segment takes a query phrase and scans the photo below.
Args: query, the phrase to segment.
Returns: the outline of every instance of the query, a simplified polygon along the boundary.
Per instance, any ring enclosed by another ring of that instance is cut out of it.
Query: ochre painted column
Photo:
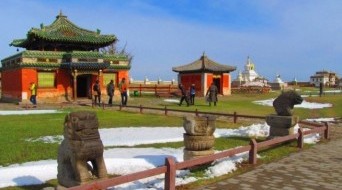
[[[77,99],[77,74],[78,76],[77,71],[76,69],[74,70],[72,76],[73,74],[73,92],[74,93],[73,96],[74,94],[73,98],[75,102]]]

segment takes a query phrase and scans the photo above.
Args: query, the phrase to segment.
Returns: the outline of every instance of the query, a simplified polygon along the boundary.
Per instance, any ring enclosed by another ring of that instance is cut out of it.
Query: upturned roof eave
[[[180,71],[176,70],[172,70],[175,72],[182,73],[229,73],[235,71],[235,69],[231,70],[233,69],[225,70],[217,70],[203,69],[199,69],[197,70],[184,70]]]
[[[174,67],[171,69],[175,72],[183,73],[200,72],[207,72],[224,73],[228,73],[236,70],[236,67],[232,66],[223,65],[216,62],[210,59],[205,55],[204,54],[201,58],[191,63],[184,65],[176,67]]]
[[[27,38],[23,39],[15,39],[9,44],[10,46],[26,48],[32,43],[34,43],[33,39],[39,39],[43,41],[54,43],[58,42],[61,43],[66,43],[87,44],[104,47],[116,41],[117,39],[115,35],[101,35],[98,29],[98,32],[88,30],[83,28],[79,27],[70,21],[64,16],[60,14],[55,21],[51,24],[47,26],[41,26],[41,28],[31,28],[27,34]],[[71,32],[70,36],[67,35],[68,32]]]

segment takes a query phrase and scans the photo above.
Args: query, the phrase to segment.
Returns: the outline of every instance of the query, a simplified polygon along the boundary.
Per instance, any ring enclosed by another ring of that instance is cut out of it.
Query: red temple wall
[[[205,81],[207,81],[206,86],[206,91],[208,89],[213,81],[213,74],[211,73],[207,73],[206,76],[207,80]]]
[[[221,77],[222,81],[222,91],[223,95],[230,95],[231,93],[231,78],[230,74],[226,73],[224,73],[224,75],[223,73]]]
[[[191,85],[193,84],[195,85],[196,95],[200,96],[201,95],[203,94],[202,83],[202,78],[201,74],[194,73],[196,74],[181,74],[180,77],[180,81],[184,86],[184,87],[188,92],[189,90]]]
[[[121,82],[122,78],[126,78],[125,79],[128,84],[130,79],[129,78],[129,74],[128,70],[122,70],[124,71],[119,71],[117,74],[117,79],[116,84],[119,84]]]
[[[2,78],[1,83],[2,81],[2,98],[7,99],[12,99],[17,100],[21,99],[22,93],[21,95],[22,84],[22,80],[21,69],[18,69],[14,70],[8,70],[2,71]]]

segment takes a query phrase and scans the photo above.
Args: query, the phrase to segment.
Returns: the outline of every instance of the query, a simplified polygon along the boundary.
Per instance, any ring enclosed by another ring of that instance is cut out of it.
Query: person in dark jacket
[[[101,101],[101,89],[100,87],[99,80],[96,80],[96,81],[93,87],[94,98],[94,102],[95,106],[97,103],[100,107]]]
[[[115,89],[114,85],[114,81],[112,80],[111,79],[110,83],[107,84],[107,94],[109,97],[108,103],[111,107],[112,105],[112,101],[114,94]]]
[[[206,96],[208,103],[209,101],[209,106],[211,106],[211,102],[214,102],[214,106],[216,106],[216,102],[218,101],[217,94],[218,96],[218,89],[216,85],[215,86],[214,82],[212,82],[206,93],[207,98]]]
[[[195,84],[192,84],[190,88],[190,101],[191,105],[194,105],[195,98],[196,92],[195,88]]]
[[[186,105],[189,106],[189,103],[185,88],[184,87],[181,83],[178,85],[178,86],[181,91],[181,97],[180,101],[179,106],[181,106],[184,100],[186,100],[184,101],[188,104]]]

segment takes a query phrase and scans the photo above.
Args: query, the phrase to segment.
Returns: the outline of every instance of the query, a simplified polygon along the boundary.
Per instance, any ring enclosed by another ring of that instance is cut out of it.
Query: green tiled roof
[[[20,57],[33,58],[50,58],[50,59],[54,58],[54,59],[70,57],[77,58],[98,58],[111,60],[116,61],[127,61],[128,57],[126,55],[116,54],[104,54],[99,52],[83,51],[74,51],[70,52],[60,51],[42,51],[30,50],[26,50],[5,58],[1,61],[3,62],[12,59]]]
[[[104,54],[99,52],[85,51],[79,51],[67,52],[63,51],[59,52],[55,51],[45,51],[25,50],[27,51],[20,52],[16,54],[1,60],[2,67],[6,69],[21,68],[38,68],[51,69],[58,68],[88,70],[100,69],[121,70],[129,70],[132,66],[129,64],[117,64],[121,61],[128,61],[127,55],[115,54]],[[27,60],[23,62],[23,58],[32,58],[37,61]],[[70,62],[73,60],[70,58],[75,58],[79,60],[79,62]],[[101,59],[105,62],[96,62],[96,60],[100,60]]]
[[[34,68],[54,68],[56,69],[60,67],[62,65],[59,63],[50,63],[40,62],[36,62],[34,63],[21,63],[20,66],[21,67],[29,68],[27,67]]]
[[[129,65],[122,65],[112,64],[106,69],[113,70],[129,70],[131,67],[130,63]]]
[[[22,53],[22,57],[37,58],[37,57],[48,58],[62,58],[64,56],[65,52],[46,51],[37,51],[32,50],[28,51],[23,51]]]
[[[16,39],[12,41],[11,46],[26,48],[34,47],[38,47],[38,43],[43,42],[53,44],[79,44],[91,46],[98,48],[107,46],[115,41],[116,37],[113,35],[101,35],[99,30],[93,31],[87,30],[79,27],[67,19],[68,18],[60,13],[56,18],[56,19],[51,25],[45,26],[41,25],[41,28],[33,28],[28,31],[26,39]]]
[[[126,55],[114,54],[105,54],[101,53],[94,51],[96,52],[86,51],[72,51],[74,52],[69,52],[65,53],[65,56],[68,56],[76,58],[100,58],[105,59],[122,60],[126,60],[128,59]]]
[[[61,64],[59,63],[51,63],[39,62],[36,62],[32,63],[23,63],[11,65],[4,67],[2,67],[3,70],[7,70],[19,68],[27,68],[44,69],[56,69],[60,68]]]

